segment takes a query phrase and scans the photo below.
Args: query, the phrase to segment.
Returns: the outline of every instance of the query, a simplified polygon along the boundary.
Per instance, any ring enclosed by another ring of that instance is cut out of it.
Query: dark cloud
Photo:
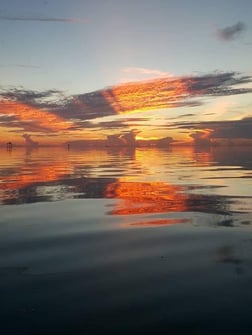
[[[35,107],[42,109],[45,107],[46,108],[52,108],[57,107],[60,105],[62,105],[62,101],[66,99],[62,91],[56,90],[36,91],[14,88],[12,89],[0,89],[0,98],[2,99],[14,101],[23,103]]]
[[[182,129],[193,130],[192,134],[196,134],[196,138],[198,135],[207,134],[213,138],[229,138],[227,139],[241,138],[252,139],[252,117],[248,117],[240,120],[226,121],[216,121],[196,122],[174,123],[172,127],[178,129]],[[167,128],[170,126],[168,124]]]
[[[210,145],[210,142],[212,131],[207,129],[208,130],[199,130],[195,131],[189,135],[192,137],[196,146],[206,146]]]
[[[188,78],[189,91],[191,95],[204,96],[224,96],[229,95],[250,93],[252,92],[252,88],[236,88],[233,86],[250,83],[252,82],[252,76],[239,76],[234,72],[226,72],[224,73],[218,73],[205,75],[196,77]]]
[[[8,127],[11,127],[20,128],[27,132],[36,132],[49,133],[53,131],[49,128],[40,124],[37,122],[32,122],[34,121],[28,122],[20,120],[15,120],[17,121],[11,122],[12,123],[8,124]]]
[[[90,129],[94,129],[98,128],[98,125],[93,123],[89,121],[81,120],[76,120],[73,125],[68,128],[68,130],[77,130]]]
[[[89,120],[101,117],[114,115],[116,112],[109,102],[105,98],[103,94],[103,90],[93,92],[84,94],[82,94],[73,96],[66,100],[64,104],[58,108],[53,111],[58,115],[67,119],[71,118],[72,119]]]
[[[231,26],[226,27],[222,29],[219,29],[217,32],[219,38],[224,41],[230,41],[235,39],[240,36],[243,31],[245,31],[246,27],[246,25],[242,22],[237,22],[237,23]]]
[[[117,134],[109,135],[107,137],[107,145],[113,147],[124,146],[135,147],[136,143],[136,132],[132,130],[130,131],[125,131],[121,133]]]
[[[127,124],[123,121],[119,120],[115,121],[110,121],[100,122],[99,125],[101,129],[114,129],[123,128],[127,128]]]
[[[250,117],[244,117],[242,120],[243,122],[246,121],[244,122],[248,121],[252,121],[252,116]]]
[[[102,121],[98,122],[82,121],[78,120],[73,123],[75,124],[71,126],[66,130],[77,130],[90,129],[99,131],[109,129],[109,130],[122,128],[126,129],[128,125],[129,124],[124,121],[126,120],[120,120]]]
[[[189,114],[184,114],[177,117],[177,118],[181,118],[192,117],[196,115],[192,113],[187,113]]]
[[[218,138],[244,138],[251,139],[252,137],[252,118],[248,118],[246,119],[235,121],[227,121],[222,123],[216,124],[213,125],[212,129],[214,129],[213,137]]]
[[[145,121],[149,121],[149,118],[141,117],[132,117],[128,118],[126,117],[122,120],[125,122],[138,122]]]
[[[77,23],[82,24],[86,23],[86,21],[82,19],[76,18],[56,18],[33,16],[8,16],[0,15],[0,20],[11,21],[29,21],[46,22],[65,23]]]
[[[149,118],[133,117],[135,118],[127,118],[118,120],[104,121],[99,121],[101,122],[95,124],[101,128],[99,129],[110,129],[127,128],[129,125],[132,129],[133,126],[141,126],[144,124],[137,124],[137,122],[146,122],[150,121]]]
[[[14,121],[17,120],[15,116],[13,115],[1,115],[0,113],[0,124],[3,125],[9,126],[9,123]]]

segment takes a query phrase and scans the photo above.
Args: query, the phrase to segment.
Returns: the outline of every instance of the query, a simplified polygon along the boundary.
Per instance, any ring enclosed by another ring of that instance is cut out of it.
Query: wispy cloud
[[[167,72],[147,68],[137,67],[126,67],[122,69],[121,72],[125,73],[136,74],[153,75],[156,77],[161,76],[166,76],[171,75]]]
[[[224,41],[230,41],[235,39],[239,37],[246,29],[246,25],[242,22],[237,22],[236,24],[222,28],[217,30],[217,35],[219,38],[220,39]]]
[[[150,79],[164,77],[168,77],[172,76],[170,73],[163,71],[152,69],[140,67],[126,67],[121,69],[121,77],[120,81],[123,82],[133,81],[140,80]]]
[[[27,64],[7,64],[5,65],[0,65],[1,68],[25,68],[38,69],[41,67],[39,66]]]
[[[34,16],[8,16],[0,15],[0,20],[9,21],[29,21],[46,22],[65,23],[83,24],[87,21],[79,18],[58,18],[52,17]]]
[[[183,118],[192,117],[196,116],[196,114],[190,113],[186,114],[184,114],[177,117],[178,118]]]
[[[40,67],[40,66],[25,64],[16,64],[16,67],[23,68],[30,68],[39,69]]]

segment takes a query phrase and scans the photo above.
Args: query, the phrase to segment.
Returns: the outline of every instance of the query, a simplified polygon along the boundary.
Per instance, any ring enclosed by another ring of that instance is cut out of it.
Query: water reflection
[[[232,215],[236,213],[251,213],[252,196],[251,171],[252,170],[251,149],[247,147],[238,147],[231,152],[229,148],[213,148],[205,150],[195,150],[191,148],[181,148],[168,151],[153,149],[121,150],[88,150],[80,151],[52,149],[40,149],[28,152],[16,148],[10,152],[1,151],[0,178],[0,200],[2,205],[31,203],[42,201],[48,202],[69,199],[104,199],[109,198],[118,200],[113,208],[108,213],[112,215],[133,215],[142,214],[200,212],[225,215],[218,223],[223,226],[233,226],[236,219]],[[185,222],[186,218],[182,217],[147,218],[142,224],[157,224]],[[243,222],[250,223],[250,218],[243,216]]]
[[[214,213],[228,214],[229,210],[228,201],[223,197],[204,195],[191,194],[186,192],[189,188],[185,186],[177,186],[159,182],[123,182],[117,181],[117,182],[109,184],[106,190],[105,196],[109,198],[114,198],[122,200],[110,214],[119,215],[139,214],[154,213],[196,211],[200,211]]]
[[[232,245],[225,245],[218,248],[217,253],[217,261],[221,263],[234,265],[236,274],[242,274],[244,271],[243,267],[243,263],[242,259],[237,256],[237,252],[236,248]]]
[[[221,148],[202,151],[191,148],[171,150],[142,149],[131,152],[92,150],[83,151],[42,149],[27,152],[13,148],[11,152],[0,151],[0,246],[0,277],[2,328],[4,334],[19,334],[21,329],[27,329],[26,334],[101,334],[105,330],[111,334],[147,333],[160,334],[186,334],[190,328],[192,334],[220,334],[250,334],[252,329],[250,306],[252,300],[251,285],[252,274],[251,207],[251,149],[228,152]]]

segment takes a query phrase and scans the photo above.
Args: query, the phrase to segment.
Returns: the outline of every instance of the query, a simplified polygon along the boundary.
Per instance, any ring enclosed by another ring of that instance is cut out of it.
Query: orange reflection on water
[[[102,93],[104,97],[110,104],[116,112],[120,114],[129,112],[142,111],[172,107],[182,99],[188,95],[189,91],[188,85],[190,80],[185,81],[178,78],[167,78],[165,79],[159,79],[143,82],[136,82],[118,85],[113,87],[109,90],[104,90]]]
[[[36,183],[37,184],[56,181],[60,178],[61,174],[57,171],[69,168],[69,163],[60,162],[60,165],[55,164],[43,165],[33,167],[31,171],[27,171],[26,167],[21,168],[18,173],[4,177],[4,182],[0,184],[0,192],[9,191],[5,194],[8,198],[17,197],[12,191],[16,190],[16,191],[24,189],[26,187]],[[1,175],[0,178],[1,180]]]
[[[111,214],[117,215],[140,214],[170,212],[181,212],[186,210],[187,206],[186,202],[189,197],[185,194],[181,193],[182,187],[160,182],[119,182],[112,183],[107,186],[105,194],[106,198],[111,198],[122,199],[111,212]]]
[[[21,149],[16,149],[11,152],[1,150],[0,153],[2,161],[0,167],[0,200],[13,199],[17,199],[19,193],[23,193],[34,185],[45,185],[50,182],[55,182],[61,179],[64,173],[70,173],[73,169],[70,163],[66,160],[57,158],[56,152],[52,151],[52,160],[47,155],[43,156],[43,149],[41,155],[38,150],[31,154],[27,154]],[[58,149],[57,154],[61,153]]]
[[[29,153],[20,148],[16,148],[11,151],[0,150],[1,163],[0,166],[0,200],[18,199],[19,195],[24,196],[35,189],[39,186],[49,186],[66,185],[71,184],[72,189],[78,189],[80,183],[68,182],[66,181],[81,178],[84,173],[86,182],[88,182],[87,174],[91,167],[95,167],[96,169],[108,159],[109,155],[105,152],[94,150],[84,151],[69,151],[59,148],[40,148]]]

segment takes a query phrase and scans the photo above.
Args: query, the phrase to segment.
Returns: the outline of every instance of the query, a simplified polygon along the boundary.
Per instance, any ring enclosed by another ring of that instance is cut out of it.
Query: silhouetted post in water
[[[67,144],[68,151],[70,148],[70,144]]]
[[[6,145],[7,150],[10,151],[12,150],[12,142],[7,142]]]

